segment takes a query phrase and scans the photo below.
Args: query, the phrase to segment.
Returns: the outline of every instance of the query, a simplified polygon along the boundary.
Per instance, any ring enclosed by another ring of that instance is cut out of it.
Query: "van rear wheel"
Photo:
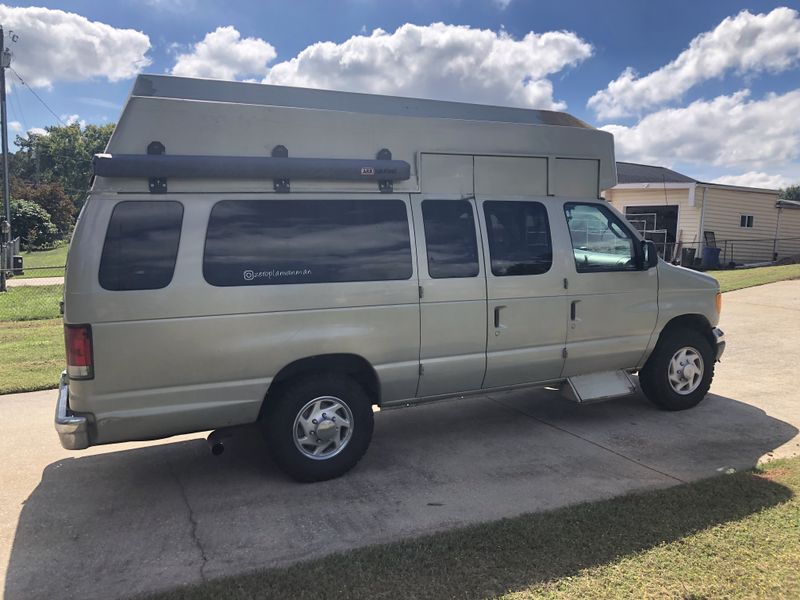
[[[714,373],[714,358],[709,341],[698,332],[687,329],[679,329],[667,333],[659,342],[639,375],[640,385],[646,397],[658,407],[670,411],[684,410],[696,406],[708,393]]]
[[[356,465],[368,448],[373,430],[373,415],[371,402],[361,386],[349,377],[331,374],[302,376],[281,387],[274,398],[268,398],[269,406],[264,417],[264,427],[267,445],[274,460],[283,471],[298,481],[307,482],[323,481],[341,476]]]

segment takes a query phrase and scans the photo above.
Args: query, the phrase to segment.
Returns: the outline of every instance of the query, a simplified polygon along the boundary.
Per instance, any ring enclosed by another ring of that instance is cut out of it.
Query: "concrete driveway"
[[[160,442],[120,445],[73,453],[61,450],[52,427],[54,391],[1,397],[6,455],[0,464],[0,571],[6,598],[116,598],[261,567],[279,565],[348,548],[640,490],[664,487],[726,471],[750,467],[764,456],[788,456],[800,453],[797,349],[800,345],[800,282],[786,282],[725,294],[722,323],[729,345],[709,397],[696,409],[681,413],[661,413],[639,397],[586,406],[572,405],[548,391],[518,392],[377,414],[373,446],[357,469],[339,480],[303,486],[287,480],[265,458],[259,438],[244,436],[230,441],[223,457],[213,458],[201,436],[185,436]]]

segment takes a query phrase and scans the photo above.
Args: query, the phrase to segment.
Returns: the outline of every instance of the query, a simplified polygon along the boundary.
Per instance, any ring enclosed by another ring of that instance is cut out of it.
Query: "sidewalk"
[[[64,276],[58,276],[56,277],[21,278],[12,278],[7,281],[7,286],[10,287],[35,286],[60,285],[64,283]]]

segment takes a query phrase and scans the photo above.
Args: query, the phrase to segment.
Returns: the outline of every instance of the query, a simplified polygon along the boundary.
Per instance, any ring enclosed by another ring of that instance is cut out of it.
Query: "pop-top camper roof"
[[[105,153],[95,158],[95,191],[158,192],[349,191],[353,192],[426,191],[420,167],[424,154],[530,157],[547,158],[548,193],[557,194],[556,173],[568,174],[557,166],[559,159],[594,161],[598,192],[616,184],[612,135],[595,129],[566,113],[376,95],[155,75],[138,76]]]

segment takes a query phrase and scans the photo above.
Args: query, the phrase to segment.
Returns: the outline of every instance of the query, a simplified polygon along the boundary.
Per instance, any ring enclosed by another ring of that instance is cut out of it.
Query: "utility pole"
[[[2,235],[2,264],[0,264],[0,292],[6,291],[6,279],[12,268],[13,253],[11,246],[11,227],[8,150],[7,114],[6,103],[6,68],[10,67],[11,57],[10,51],[6,49],[3,29],[0,25],[0,118],[2,122],[0,128],[0,136],[2,136],[2,166],[3,188],[4,216],[5,223],[0,226],[0,235]]]

